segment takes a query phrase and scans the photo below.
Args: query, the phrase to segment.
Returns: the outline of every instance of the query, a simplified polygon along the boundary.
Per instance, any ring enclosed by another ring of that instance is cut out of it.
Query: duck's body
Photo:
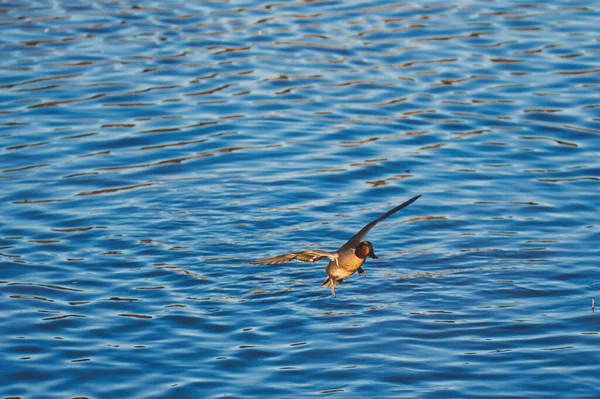
[[[357,271],[361,274],[366,274],[362,268],[362,266],[368,256],[374,259],[378,258],[374,252],[372,243],[368,241],[362,241],[365,235],[378,223],[417,200],[421,196],[419,195],[394,208],[375,220],[365,226],[336,251],[332,252],[317,250],[309,250],[277,256],[251,262],[253,264],[278,264],[287,262],[294,260],[313,263],[321,259],[328,258],[330,261],[326,269],[328,277],[320,286],[331,286],[332,295],[335,296],[335,285],[353,274]]]

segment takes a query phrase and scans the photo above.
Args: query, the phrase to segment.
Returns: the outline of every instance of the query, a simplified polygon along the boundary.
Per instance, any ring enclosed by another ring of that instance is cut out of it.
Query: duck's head
[[[375,255],[372,243],[368,241],[363,241],[356,247],[355,251],[355,255],[359,258],[365,259],[368,256],[374,259],[378,259],[379,258]]]

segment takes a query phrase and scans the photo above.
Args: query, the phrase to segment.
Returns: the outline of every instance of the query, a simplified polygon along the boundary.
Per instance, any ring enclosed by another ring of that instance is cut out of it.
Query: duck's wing
[[[358,246],[363,239],[366,234],[377,224],[393,214],[406,207],[418,199],[422,195],[419,195],[414,197],[399,205],[387,212],[377,219],[372,221],[365,226],[345,243],[343,247],[354,247]]]
[[[330,259],[332,261],[337,261],[339,255],[335,252],[331,252],[318,250],[306,250],[304,251],[281,255],[273,257],[249,262],[251,264],[276,264],[285,263],[294,260],[298,260],[298,261],[314,263],[319,260],[326,258]]]

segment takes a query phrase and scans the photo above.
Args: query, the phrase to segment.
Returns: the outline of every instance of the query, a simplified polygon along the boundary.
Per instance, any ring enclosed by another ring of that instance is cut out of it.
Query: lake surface
[[[600,94],[600,4],[582,0],[547,2],[465,0],[453,2],[323,1],[240,2],[1,1],[0,5],[0,332],[0,389],[2,398],[293,398],[330,396],[337,398],[600,398],[600,315],[592,310],[592,299],[600,300]],[[308,248],[335,250],[368,222],[418,193],[422,198],[374,228],[367,236],[380,259],[366,261],[367,277],[353,275],[337,287],[337,298],[321,287],[327,262],[253,266],[244,262]]]

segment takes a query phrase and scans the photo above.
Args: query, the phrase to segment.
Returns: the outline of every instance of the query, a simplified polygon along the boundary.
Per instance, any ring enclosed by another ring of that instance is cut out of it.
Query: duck
[[[249,262],[251,264],[280,264],[289,262],[293,260],[314,263],[322,259],[329,259],[329,263],[326,268],[327,277],[320,286],[323,287],[331,287],[331,294],[335,297],[335,286],[346,278],[357,272],[361,275],[367,275],[362,267],[368,257],[374,259],[380,258],[375,254],[373,244],[369,241],[363,240],[367,233],[376,225],[390,216],[416,201],[422,195],[417,195],[390,210],[378,218],[370,222],[354,235],[335,252],[312,249],[285,254]]]

